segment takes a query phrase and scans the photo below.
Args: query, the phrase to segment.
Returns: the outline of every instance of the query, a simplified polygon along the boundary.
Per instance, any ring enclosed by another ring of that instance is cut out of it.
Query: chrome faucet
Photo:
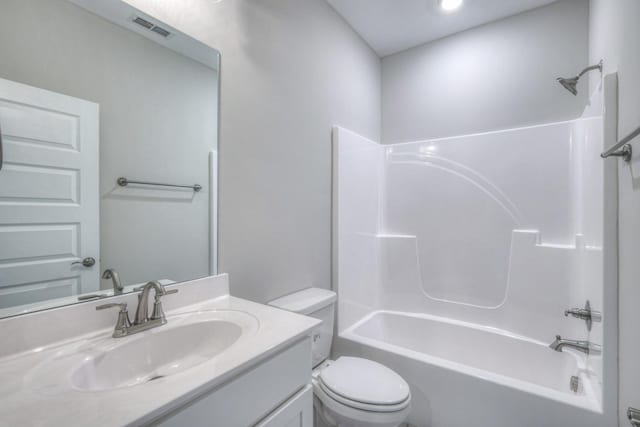
[[[124,288],[120,282],[118,274],[115,269],[106,269],[102,275],[102,279],[111,279],[113,287],[113,295],[122,295]],[[100,298],[105,298],[109,296],[109,295],[105,293],[99,294],[92,294],[82,295],[77,298],[78,301],[83,301]]]
[[[118,273],[115,269],[106,269],[102,275],[102,279],[111,279],[112,281],[114,295],[118,295],[122,294],[124,289],[120,281]]]
[[[167,322],[161,303],[161,297],[165,295],[177,293],[177,289],[167,291],[158,281],[151,281],[146,284],[139,295],[135,318],[133,323],[130,322],[126,303],[113,303],[97,306],[95,310],[101,310],[114,307],[118,307],[120,309],[117,322],[112,337],[117,338],[131,335],[156,327],[166,324]],[[153,311],[151,317],[148,316],[148,305],[149,293],[151,289],[155,290]]]
[[[555,341],[549,345],[550,348],[558,352],[562,352],[564,347],[568,347],[582,352],[586,354],[599,355],[602,351],[600,345],[594,344],[589,342],[589,341],[571,340],[562,339],[560,335],[556,335]]]
[[[134,320],[133,325],[140,325],[152,321],[160,321],[160,325],[166,323],[166,318],[161,305],[160,298],[165,295],[175,293],[179,290],[175,289],[167,292],[164,287],[157,281],[150,281],[142,287],[141,293],[139,295],[138,305]],[[155,290],[153,311],[151,317],[148,316],[148,300],[151,289]]]

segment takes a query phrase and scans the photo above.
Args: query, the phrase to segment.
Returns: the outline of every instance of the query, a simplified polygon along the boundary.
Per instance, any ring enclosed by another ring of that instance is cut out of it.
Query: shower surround
[[[615,140],[616,75],[607,77],[580,118],[576,120],[472,135],[383,146],[342,128],[334,128],[334,285],[339,294],[337,354],[365,355],[388,365],[410,381],[415,402],[410,422],[419,426],[463,426],[472,415],[474,426],[607,425],[615,409],[615,339],[602,331],[614,331],[615,312],[615,208],[615,162],[604,162],[598,154]],[[556,336],[606,345],[604,355],[585,355],[568,351],[560,354],[547,347]],[[582,320],[563,317],[565,309],[584,306],[586,300],[605,316],[603,323],[594,323],[590,333]],[[573,376],[580,378],[576,393],[569,388]]]

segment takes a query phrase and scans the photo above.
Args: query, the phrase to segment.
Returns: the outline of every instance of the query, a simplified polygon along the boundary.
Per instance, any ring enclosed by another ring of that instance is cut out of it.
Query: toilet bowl
[[[315,427],[397,427],[405,421],[410,411],[411,396],[409,386],[403,378],[382,364],[367,359],[342,356],[333,361],[328,359],[330,352],[333,335],[333,321],[337,296],[333,291],[317,288],[310,288],[270,301],[272,306],[317,318],[323,321],[312,333],[312,358],[313,364],[312,381],[314,393],[314,413]]]

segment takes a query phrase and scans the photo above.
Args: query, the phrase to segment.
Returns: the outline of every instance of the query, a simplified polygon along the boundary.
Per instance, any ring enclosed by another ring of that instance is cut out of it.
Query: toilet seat
[[[411,399],[407,398],[405,401],[392,405],[383,405],[369,404],[350,399],[340,395],[327,388],[325,384],[320,380],[318,382],[318,386],[328,397],[337,402],[346,406],[368,412],[396,412],[401,411],[409,405]]]
[[[325,404],[334,407],[341,405],[366,413],[400,413],[409,407],[411,398],[409,386],[403,378],[387,367],[371,360],[351,357],[341,357],[335,361],[325,365],[314,374],[314,388],[321,399]]]

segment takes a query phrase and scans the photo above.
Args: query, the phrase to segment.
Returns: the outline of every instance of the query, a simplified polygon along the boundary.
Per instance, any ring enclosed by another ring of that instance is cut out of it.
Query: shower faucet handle
[[[602,318],[601,313],[597,311],[591,309],[590,302],[587,300],[584,308],[572,308],[564,311],[565,318],[566,317],[570,316],[584,320],[585,320],[588,331],[591,331],[592,322],[601,322]]]

